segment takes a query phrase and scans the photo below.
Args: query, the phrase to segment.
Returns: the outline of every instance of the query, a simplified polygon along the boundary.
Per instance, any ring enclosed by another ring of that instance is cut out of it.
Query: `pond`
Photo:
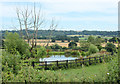
[[[45,58],[41,59],[40,57],[39,61],[56,61],[59,60],[57,61],[68,60],[74,60],[79,58],[75,57],[67,57],[64,55],[53,55],[47,58]]]

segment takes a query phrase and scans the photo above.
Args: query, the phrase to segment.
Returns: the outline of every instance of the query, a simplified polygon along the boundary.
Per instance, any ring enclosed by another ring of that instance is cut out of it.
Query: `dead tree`
[[[37,43],[38,31],[41,26],[44,22],[45,20],[43,16],[41,10],[41,6],[40,8],[37,12],[36,9],[36,7],[34,3],[33,15],[32,18],[33,18],[33,22],[34,32],[32,42],[32,48],[37,46]],[[34,41],[34,39],[35,39],[35,40]]]
[[[22,22],[20,18],[20,12],[18,8],[17,7],[16,11],[19,24],[20,28],[20,37],[22,38],[23,37],[22,32]]]
[[[21,10],[17,8],[17,12],[16,10],[18,21],[19,21],[20,29],[21,36],[22,36],[22,32],[23,26],[25,28],[26,36],[28,44],[30,44],[30,36],[28,32],[28,31],[32,26],[32,22],[31,17],[32,11],[27,9],[29,8],[27,7],[25,8],[23,9],[25,10]]]
[[[56,21],[52,18],[52,20],[49,28],[50,32],[49,37],[49,41],[47,43],[46,47],[49,46],[49,42],[50,43],[53,32],[56,28],[57,28],[58,24],[54,22]]]

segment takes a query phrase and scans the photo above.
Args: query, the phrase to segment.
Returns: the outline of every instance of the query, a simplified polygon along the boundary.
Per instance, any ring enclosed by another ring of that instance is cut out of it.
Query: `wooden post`
[[[96,57],[94,57],[95,64],[96,66]]]
[[[66,60],[66,66],[68,69],[68,60]]]
[[[90,58],[89,56],[89,65],[91,65]]]
[[[83,65],[84,63],[84,57],[83,59]]]
[[[101,57],[99,57],[99,60],[101,64],[102,62]]]
[[[34,60],[32,63],[33,69],[35,65],[34,64]]]
[[[58,66],[58,59],[56,62],[57,68]]]
[[[75,59],[76,67],[77,65],[77,59]]]
[[[45,61],[45,71],[47,68],[47,61]]]

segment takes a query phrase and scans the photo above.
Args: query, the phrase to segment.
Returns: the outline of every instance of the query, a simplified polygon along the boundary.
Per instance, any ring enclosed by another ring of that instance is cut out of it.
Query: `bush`
[[[71,48],[73,48],[77,46],[77,43],[75,42],[71,42],[67,45]]]
[[[116,46],[115,45],[111,43],[107,43],[107,46],[106,44],[105,48],[107,51],[112,53],[112,55],[115,51],[116,53]]]
[[[100,50],[96,47],[98,46],[96,46],[92,44],[91,44],[88,51],[89,51],[89,55],[95,53],[96,53]]]
[[[108,69],[107,78],[106,80],[109,82],[117,82],[119,79],[119,75],[118,77],[119,73],[119,69],[118,65],[119,67],[118,62],[118,57],[116,57],[110,61],[108,65]]]
[[[55,39],[52,39],[52,42],[55,42]]]
[[[46,48],[41,46],[40,48],[37,48],[37,53],[35,57],[40,58],[38,57],[42,58],[47,55]]]
[[[6,32],[5,40],[4,44],[5,42],[5,49],[12,54],[17,54],[18,51],[21,55],[27,54],[25,55],[30,55],[28,54],[29,52],[29,45],[22,39],[21,39],[17,33],[13,33],[9,32],[11,33]]]
[[[86,56],[86,54],[83,50],[81,53],[82,56]]]
[[[21,58],[20,54],[14,55],[8,52],[4,52],[6,51],[2,52],[2,67],[3,71],[8,71],[9,68],[11,70],[12,67],[14,70],[12,72],[16,74],[18,72],[19,68],[19,65],[18,67],[20,60],[20,56]]]
[[[78,51],[73,51],[72,50],[71,55],[80,55],[80,52]]]

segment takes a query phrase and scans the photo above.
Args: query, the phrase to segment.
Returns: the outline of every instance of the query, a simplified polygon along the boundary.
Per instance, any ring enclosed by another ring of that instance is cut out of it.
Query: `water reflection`
[[[71,56],[67,57],[64,55],[53,55],[51,56],[46,56],[48,57],[41,59],[40,57],[39,61],[55,61],[59,60],[57,61],[66,60],[74,60],[79,58],[75,57],[71,57],[73,56],[69,57]]]

